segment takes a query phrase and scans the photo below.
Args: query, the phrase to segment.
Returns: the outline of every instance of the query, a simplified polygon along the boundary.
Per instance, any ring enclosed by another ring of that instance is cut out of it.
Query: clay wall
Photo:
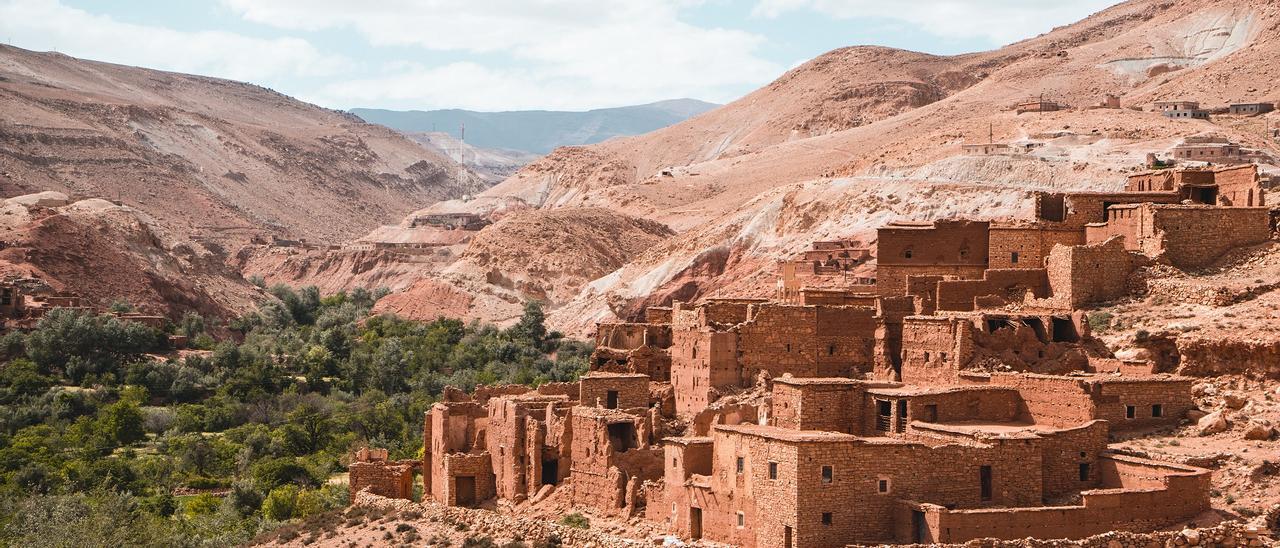
[[[1112,431],[1120,431],[1158,426],[1176,425],[1195,405],[1191,395],[1192,379],[1182,377],[1113,378],[1102,377],[1090,383],[1089,389],[1097,408],[1093,417],[1110,421]]]
[[[657,480],[663,476],[663,451],[650,445],[653,426],[647,415],[631,415],[621,411],[579,406],[572,409],[570,418],[573,435],[571,473],[571,500],[573,504],[592,508],[604,514],[629,516],[644,510],[644,501],[640,499],[640,485],[647,480]]]
[[[799,292],[800,299],[799,304],[810,306],[852,306],[875,307],[878,295],[860,290],[841,290],[802,288]]]
[[[1120,431],[1157,426],[1175,425],[1195,406],[1191,396],[1191,379],[1183,377],[1159,376],[1140,378],[1104,376],[1064,376],[1009,373],[992,373],[989,377],[989,385],[1015,388],[1022,396],[1026,412],[1035,423],[1056,427],[1071,427],[1096,419],[1108,421],[1111,431]]]
[[[1010,226],[993,225],[990,229],[989,269],[1043,268],[1048,255],[1055,245],[1080,245],[1085,243],[1084,233],[1076,229],[1064,229],[1042,225]]]
[[[455,453],[443,455],[441,459],[441,473],[435,485],[438,489],[433,495],[437,501],[450,506],[475,506],[496,496],[496,490],[491,458],[487,451],[477,453]]]
[[[1270,238],[1269,212],[1264,208],[1164,205],[1142,204],[1134,207],[1113,208],[1105,225],[1087,227],[1087,238],[1092,245],[1117,235],[1123,235],[1126,249],[1139,251],[1150,257],[1163,257],[1175,266],[1182,268],[1194,268],[1207,265],[1229,250],[1266,241]]]
[[[1053,304],[1066,309],[1077,309],[1090,304],[1111,301],[1129,294],[1128,278],[1142,260],[1125,250],[1123,240],[1113,239],[1103,242],[1080,246],[1059,246],[1054,248],[1047,262],[1048,282]]]
[[[820,379],[794,379],[787,378],[774,380],[770,422],[773,426],[794,430],[812,430],[861,434],[864,421],[863,413],[865,408],[862,385],[853,380],[836,378]]]
[[[1079,505],[1034,508],[984,509],[949,510],[935,505],[907,506],[898,510],[899,519],[910,516],[912,510],[920,510],[926,514],[927,531],[924,539],[912,539],[909,529],[899,531],[898,542],[962,542],[977,538],[994,537],[1011,539],[1028,537],[1077,539],[1109,531],[1142,531],[1156,529],[1193,517],[1208,507],[1209,472],[1205,470],[1169,465],[1114,455],[1108,455],[1099,460],[1103,488],[1083,492]],[[1153,487],[1141,488],[1112,487],[1116,479],[1111,470],[1130,470],[1140,475],[1159,478]]]
[[[1038,298],[1048,297],[1048,272],[1042,268],[1027,269],[994,269],[986,270],[982,278],[975,280],[942,280],[937,283],[935,305],[937,310],[954,311],[971,311],[975,309],[975,298],[992,295],[1000,297],[1011,302],[1021,302],[1023,297],[1029,292]]]
[[[1073,427],[1094,420],[1097,406],[1084,387],[1080,379],[1070,377],[1014,373],[992,373],[989,377],[990,385],[1009,387],[1018,391],[1022,398],[1025,414],[1033,423],[1053,427]]]
[[[1042,464],[1043,492],[1046,502],[1065,495],[1099,487],[1102,483],[1102,475],[1099,465],[1099,457],[1106,450],[1109,439],[1109,430],[1107,422],[1095,420],[1073,428],[1040,433],[1039,445],[1043,448]]]
[[[416,461],[398,461],[394,462],[380,461],[359,461],[350,463],[348,467],[349,479],[349,486],[353,499],[355,494],[367,489],[371,493],[389,498],[408,499],[413,499],[413,477]]]
[[[714,531],[728,531],[728,536],[707,538],[750,546],[784,546],[785,527],[791,526],[793,546],[835,547],[862,540],[886,540],[894,538],[892,509],[897,499],[916,495],[960,507],[979,507],[989,505],[1040,504],[1040,454],[1034,445],[1019,442],[986,447],[955,445],[933,447],[890,439],[872,443],[848,436],[799,433],[794,437],[772,438],[727,432],[725,427],[717,428],[711,490],[722,504]],[[992,487],[989,500],[983,500],[979,478],[979,466],[992,466]],[[736,528],[736,511],[743,511],[746,523],[742,530]],[[777,479],[768,478],[769,462],[777,463]],[[744,427],[747,432],[769,432],[766,427]],[[736,473],[737,457],[743,457],[743,474]],[[885,480],[885,491],[880,490],[880,480]],[[754,538],[747,538],[747,531],[754,532]],[[704,510],[704,532],[707,518]]]
[[[641,374],[621,374],[592,372],[580,378],[580,391],[582,404],[591,407],[602,407],[612,409],[649,408],[649,377]]]
[[[979,278],[987,265],[989,240],[987,222],[960,220],[939,220],[930,225],[889,224],[877,231],[877,291],[883,295],[901,295],[905,293],[907,275],[946,275],[964,278]]]
[[[645,311],[644,322],[650,324],[661,324],[670,325],[672,321],[672,307],[647,307]]]
[[[911,316],[905,319],[902,327],[901,381],[908,384],[929,385],[941,385],[956,384],[957,376],[961,367],[969,362],[973,354],[973,325],[968,320],[946,317]]]
[[[1174,183],[1174,170],[1164,169],[1166,170],[1159,170],[1147,171],[1134,174],[1128,176],[1124,191],[1131,192],[1171,191],[1175,190]]]
[[[1022,404],[1020,394],[1015,390],[1005,388],[985,387],[957,387],[943,391],[929,392],[899,396],[907,401],[907,421],[917,421],[943,423],[967,421],[1000,422],[1012,422],[1021,418]],[[892,391],[879,391],[871,390],[868,397],[894,398]]]
[[[1081,192],[1064,194],[1036,193],[1036,220],[1061,223],[1054,228],[1065,230],[1082,230],[1086,224],[1104,222],[1106,208],[1112,205],[1150,202],[1155,203],[1175,204],[1180,202],[1181,198],[1178,192],[1117,192],[1113,193],[1097,192]]]
[[[673,329],[673,344],[671,350],[671,380],[675,394],[677,414],[686,415],[695,413],[715,400],[715,386],[739,385],[740,381],[737,352],[739,335],[734,331],[723,332],[695,329]]]

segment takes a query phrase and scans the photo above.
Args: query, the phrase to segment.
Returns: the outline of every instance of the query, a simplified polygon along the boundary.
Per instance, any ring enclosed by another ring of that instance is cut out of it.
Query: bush
[[[1092,312],[1087,315],[1087,322],[1091,330],[1096,333],[1102,333],[1111,328],[1114,316],[1111,312],[1099,311],[1097,312]]]
[[[583,529],[589,529],[590,525],[589,519],[580,513],[575,512],[564,516],[559,521],[560,524],[568,527]]]
[[[297,485],[286,485],[272,490],[270,492],[262,503],[262,513],[265,518],[276,521],[286,521],[296,516],[299,491]]]
[[[255,481],[264,489],[273,490],[278,487],[289,485],[316,485],[320,482],[303,466],[298,463],[294,458],[284,457],[264,460],[254,465],[252,469],[252,475]]]

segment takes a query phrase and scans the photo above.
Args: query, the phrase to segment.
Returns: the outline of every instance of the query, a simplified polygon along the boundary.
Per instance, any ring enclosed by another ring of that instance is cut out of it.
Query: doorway
[[[984,465],[980,467],[980,497],[982,501],[991,501],[993,497],[992,474],[992,467],[988,465]]]
[[[700,508],[690,507],[690,536],[692,540],[697,540],[702,538],[702,511]]]
[[[558,459],[542,460],[541,477],[541,485],[558,485]]]
[[[919,510],[913,510],[912,515],[912,542],[915,544],[920,544],[930,541],[924,512]]]
[[[456,505],[467,507],[476,505],[476,484],[474,476],[459,476],[455,478]]]
[[[793,548],[793,534],[791,526],[784,526],[784,548]]]
[[[606,396],[606,403],[605,407],[608,409],[618,409],[619,391],[609,390]]]

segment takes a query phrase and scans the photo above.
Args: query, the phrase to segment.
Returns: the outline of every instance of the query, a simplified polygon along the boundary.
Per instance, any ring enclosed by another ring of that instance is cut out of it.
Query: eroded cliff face
[[[176,318],[186,311],[194,311],[213,317],[231,317],[251,310],[263,294],[225,264],[223,252],[217,247],[207,248],[195,242],[169,237],[157,228],[155,220],[133,208],[98,199],[91,199],[72,202],[55,193],[45,193],[43,199],[32,200],[27,196],[5,200],[0,208],[0,223],[6,231],[0,254],[0,273],[39,278],[56,290],[69,292],[85,297],[89,303],[104,308],[115,301],[124,300],[146,311]]]

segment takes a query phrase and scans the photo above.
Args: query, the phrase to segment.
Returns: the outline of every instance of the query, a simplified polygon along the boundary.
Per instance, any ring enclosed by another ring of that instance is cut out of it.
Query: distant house
[[[1254,115],[1261,114],[1273,111],[1275,107],[1273,103],[1245,103],[1241,104],[1232,104],[1229,108],[1229,113],[1235,115]]]
[[[1009,154],[1015,151],[1010,145],[1002,143],[974,143],[972,144],[962,144],[962,149],[965,155],[974,156]]]
[[[1160,101],[1153,104],[1156,110],[1161,112],[1166,117],[1178,119],[1188,118],[1193,119],[1209,119],[1209,113],[1206,109],[1201,109],[1199,103],[1194,101]]]
[[[1020,103],[1015,106],[1015,110],[1019,114],[1031,112],[1049,112],[1058,111],[1063,109],[1063,105],[1053,101],[1037,100],[1031,100]]]

